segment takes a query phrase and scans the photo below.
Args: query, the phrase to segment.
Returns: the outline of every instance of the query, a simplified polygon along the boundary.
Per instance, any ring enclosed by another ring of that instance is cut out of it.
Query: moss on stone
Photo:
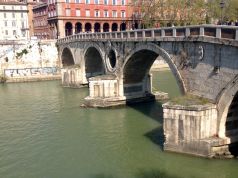
[[[185,106],[198,105],[204,105],[210,103],[208,99],[204,98],[189,94],[186,95],[174,98],[169,102],[172,104],[181,105]]]

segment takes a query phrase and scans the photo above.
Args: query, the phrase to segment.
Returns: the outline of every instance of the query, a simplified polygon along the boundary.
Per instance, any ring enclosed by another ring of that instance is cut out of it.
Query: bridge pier
[[[163,104],[164,121],[163,125],[165,138],[164,149],[165,151],[169,151],[190,154],[198,156],[207,157],[224,157],[228,158],[232,157],[229,151],[228,144],[228,140],[225,138],[219,138],[217,132],[217,110],[216,105],[212,104],[199,105],[195,105],[185,106],[172,104],[170,102]]]
[[[85,104],[86,106],[95,107],[108,107],[112,106],[125,105],[126,101],[125,102],[125,98],[123,95],[122,85],[120,84],[120,80],[117,79],[116,76],[112,75],[101,75],[99,76],[93,77],[89,79],[89,96],[85,98]]]
[[[88,83],[86,77],[85,78],[85,74],[84,70],[83,70],[79,67],[69,67],[61,69],[62,84],[64,87],[68,87],[79,88]]]
[[[151,101],[168,99],[168,94],[166,93],[160,92],[152,93],[152,84],[151,75],[148,75],[142,82],[133,84],[125,84],[123,83],[123,79],[120,79],[113,75],[100,75],[95,77],[91,77],[89,80],[89,96],[85,98],[85,105],[91,107],[108,107],[122,105],[130,104],[134,103]]]

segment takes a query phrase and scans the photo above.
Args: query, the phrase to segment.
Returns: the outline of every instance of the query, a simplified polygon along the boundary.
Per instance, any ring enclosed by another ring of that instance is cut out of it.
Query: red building
[[[55,38],[62,37],[82,32],[107,32],[125,30],[133,28],[138,26],[133,18],[132,18],[134,13],[132,8],[129,3],[130,0],[48,0],[48,21],[50,28],[50,37]]]
[[[50,36],[50,32],[47,17],[48,19],[48,6],[47,2],[42,2],[39,4],[34,6],[32,10],[33,12],[33,26],[34,36],[35,36],[39,39],[48,39],[52,36]]]

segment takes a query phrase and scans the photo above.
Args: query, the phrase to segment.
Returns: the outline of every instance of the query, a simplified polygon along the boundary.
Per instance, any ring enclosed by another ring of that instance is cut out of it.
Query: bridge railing
[[[57,40],[58,45],[59,44],[64,43],[68,43],[73,41],[77,41],[100,40],[105,40],[112,39],[118,40],[123,39],[128,40],[141,40],[150,38],[152,39],[156,38],[173,37],[179,37],[200,36],[204,36],[216,38],[221,39],[235,40],[238,41],[238,27],[234,26],[206,25],[201,25],[199,26],[195,26],[173,27],[158,28],[150,29],[144,29],[125,31],[116,32],[86,33],[81,33],[65,37]]]

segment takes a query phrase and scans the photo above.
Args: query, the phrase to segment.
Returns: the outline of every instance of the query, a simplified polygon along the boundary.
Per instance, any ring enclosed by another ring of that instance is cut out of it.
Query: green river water
[[[238,178],[238,159],[224,160],[207,159],[180,154],[164,152],[163,147],[162,114],[161,103],[146,103],[113,109],[80,108],[83,99],[88,93],[88,88],[78,89],[62,88],[59,81],[52,81],[50,82],[20,83],[0,85],[0,178],[155,178],[155,175],[167,175],[167,177],[186,178]],[[153,88],[169,92],[170,96],[173,97],[179,94],[178,88],[170,71],[153,72]]]

